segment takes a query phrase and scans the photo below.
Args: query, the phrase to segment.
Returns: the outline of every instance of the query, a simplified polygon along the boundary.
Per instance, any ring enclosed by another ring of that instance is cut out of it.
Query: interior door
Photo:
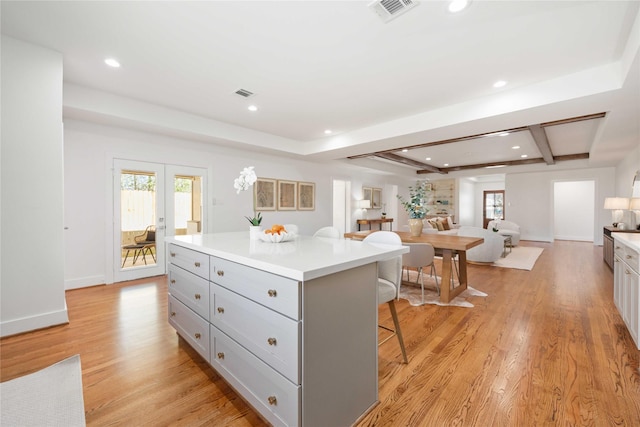
[[[491,190],[483,192],[483,228],[487,228],[489,221],[496,219],[505,219],[504,212],[505,201],[504,196],[504,190]]]
[[[114,281],[118,282],[165,274],[165,247],[164,243],[165,227],[165,168],[163,164],[114,159],[113,175],[114,239]]]

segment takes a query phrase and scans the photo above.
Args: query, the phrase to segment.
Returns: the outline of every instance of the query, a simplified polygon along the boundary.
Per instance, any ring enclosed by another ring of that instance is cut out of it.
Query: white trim
[[[101,275],[96,275],[94,276],[90,276],[78,278],[67,280],[65,280],[65,290],[68,290],[82,288],[92,286],[105,284],[106,280],[105,276]]]
[[[61,310],[18,319],[14,319],[0,323],[0,336],[4,337],[30,331],[69,323],[67,308],[65,302],[65,308]]]

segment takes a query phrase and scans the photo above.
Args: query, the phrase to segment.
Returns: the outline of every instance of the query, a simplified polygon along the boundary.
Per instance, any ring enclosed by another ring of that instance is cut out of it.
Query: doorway
[[[206,169],[129,160],[114,159],[113,188],[113,256],[114,282],[118,282],[166,274],[166,269],[164,236],[200,234],[206,230],[204,201],[206,196]]]
[[[483,192],[483,228],[487,229],[488,223],[492,220],[498,219],[502,220],[505,219],[505,214],[504,210],[505,202],[505,190],[488,190]]]
[[[553,203],[554,239],[559,240],[590,241],[594,242],[595,206],[595,181],[589,180],[583,181],[576,181],[554,182],[553,193]]]

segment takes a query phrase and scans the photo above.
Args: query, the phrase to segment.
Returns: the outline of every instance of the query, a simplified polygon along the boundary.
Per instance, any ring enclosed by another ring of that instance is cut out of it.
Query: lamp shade
[[[630,201],[629,209],[632,210],[640,210],[640,198],[632,198]]]
[[[625,210],[629,209],[629,198],[615,197],[605,198],[604,209],[619,210]]]
[[[357,201],[357,207],[360,209],[367,209],[371,208],[371,201],[369,200],[361,200]]]

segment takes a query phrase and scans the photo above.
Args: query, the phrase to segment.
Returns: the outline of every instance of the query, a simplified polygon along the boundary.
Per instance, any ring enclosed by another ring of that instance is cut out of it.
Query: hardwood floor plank
[[[360,420],[357,426],[640,426],[640,356],[614,304],[612,296],[612,274],[602,259],[602,249],[586,242],[557,242],[553,244],[521,242],[523,246],[537,246],[545,249],[531,272],[480,265],[469,266],[470,285],[489,294],[485,297],[471,297],[474,308],[426,306],[413,307],[403,300],[396,302],[410,364],[403,364],[397,340],[393,339],[379,347],[379,404]],[[93,426],[122,425],[196,425],[255,426],[267,425],[199,355],[175,333],[167,321],[167,286],[165,276],[126,283],[67,291],[70,324],[0,339],[0,379],[4,381],[39,370],[76,353],[81,356],[87,425]],[[380,322],[392,323],[386,303],[379,308]]]

